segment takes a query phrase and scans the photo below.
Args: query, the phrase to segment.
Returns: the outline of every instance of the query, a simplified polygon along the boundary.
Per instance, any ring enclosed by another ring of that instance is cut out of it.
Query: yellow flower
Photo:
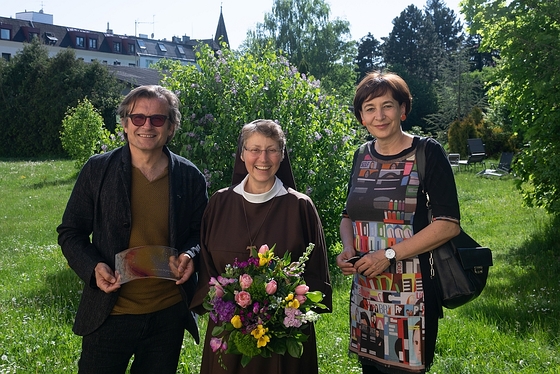
[[[259,348],[264,347],[266,346],[269,341],[270,343],[270,337],[267,335],[263,335],[262,337],[258,339],[257,343],[257,347]]]
[[[298,309],[300,306],[300,304],[298,300],[296,299],[294,299],[288,303],[288,307]]]
[[[268,330],[268,328],[264,328],[262,325],[258,325],[257,328],[251,331],[251,335],[256,339],[259,339],[263,337]]]
[[[294,299],[294,295],[292,293],[288,294],[285,298],[285,301],[290,301]]]
[[[234,328],[238,329],[242,327],[242,324],[241,319],[239,315],[234,315],[231,319],[230,321],[232,324]]]
[[[274,256],[274,252],[271,250],[269,250],[264,253],[258,253],[259,261],[259,266],[261,266],[261,267],[266,265],[271,261]]]

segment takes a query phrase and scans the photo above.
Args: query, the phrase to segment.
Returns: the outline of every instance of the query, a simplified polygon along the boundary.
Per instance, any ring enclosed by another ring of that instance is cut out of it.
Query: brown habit
[[[236,258],[241,262],[249,257],[249,251],[245,248],[252,243],[258,248],[264,243],[271,247],[276,244],[275,253],[281,258],[287,250],[292,253],[291,259],[296,262],[310,243],[315,243],[315,248],[306,264],[304,278],[311,291],[320,290],[325,296],[323,303],[332,310],[332,295],[323,230],[316,210],[312,202],[307,196],[289,188],[287,194],[281,195],[263,203],[249,203],[231,187],[219,191],[211,198],[203,219],[201,238],[201,269],[198,289],[190,307],[198,313],[204,313],[202,302],[209,289],[208,283],[211,276],[216,277],[224,271],[226,265],[233,263]],[[201,373],[279,373],[317,373],[318,369],[315,334],[313,330],[309,339],[304,346],[304,352],[301,359],[296,359],[287,354],[283,356],[274,355],[270,358],[254,357],[244,369],[240,363],[241,356],[224,354],[223,359],[228,371],[221,367],[209,344],[213,323],[210,318],[204,348]]]

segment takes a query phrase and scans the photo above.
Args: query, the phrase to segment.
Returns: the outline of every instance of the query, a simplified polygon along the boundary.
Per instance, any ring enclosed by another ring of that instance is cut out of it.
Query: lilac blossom
[[[298,309],[294,308],[285,308],[285,317],[283,323],[285,327],[294,327],[298,328],[302,325],[302,321],[296,317],[302,314],[300,313],[302,312]]]
[[[224,321],[229,322],[234,315],[236,307],[234,301],[225,301],[218,297],[214,298],[212,303],[213,307],[213,311],[210,312],[210,317],[216,324],[220,321]]]

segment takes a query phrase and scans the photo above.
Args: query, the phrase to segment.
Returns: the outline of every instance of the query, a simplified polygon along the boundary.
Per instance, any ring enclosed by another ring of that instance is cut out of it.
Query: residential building
[[[214,39],[192,40],[188,36],[178,37],[173,36],[171,40],[157,40],[150,38],[146,35],[133,36],[114,34],[107,23],[107,30],[103,32],[63,26],[53,25],[53,16],[42,11],[36,12],[25,12],[17,13],[15,18],[0,17],[0,52],[2,58],[9,60],[19,51],[23,49],[24,43],[29,43],[34,38],[38,38],[47,48],[51,57],[66,48],[73,48],[77,58],[87,62],[98,61],[109,66],[127,66],[141,68],[147,68],[159,60],[165,58],[179,61],[183,64],[191,64],[195,63],[194,47],[199,43],[205,43],[211,45],[216,51],[219,47],[218,40],[228,41],[224,20],[221,11],[217,29]]]

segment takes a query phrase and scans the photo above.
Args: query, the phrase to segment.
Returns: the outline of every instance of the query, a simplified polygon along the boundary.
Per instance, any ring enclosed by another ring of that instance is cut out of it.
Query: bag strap
[[[423,193],[427,195],[428,201],[429,205],[429,197],[425,189],[424,178],[425,174],[426,156],[425,151],[426,147],[427,139],[426,137],[420,137],[416,149],[416,161],[418,176],[421,188]]]
[[[428,211],[428,222],[431,222],[432,217],[431,210],[429,195],[426,190],[424,181],[426,160],[425,147],[426,149],[427,137],[420,137],[416,149],[416,162],[418,177],[423,194],[425,194],[427,199],[426,204]],[[430,265],[430,277],[433,279],[435,276],[435,271],[433,255],[433,251],[430,251],[429,263]]]

